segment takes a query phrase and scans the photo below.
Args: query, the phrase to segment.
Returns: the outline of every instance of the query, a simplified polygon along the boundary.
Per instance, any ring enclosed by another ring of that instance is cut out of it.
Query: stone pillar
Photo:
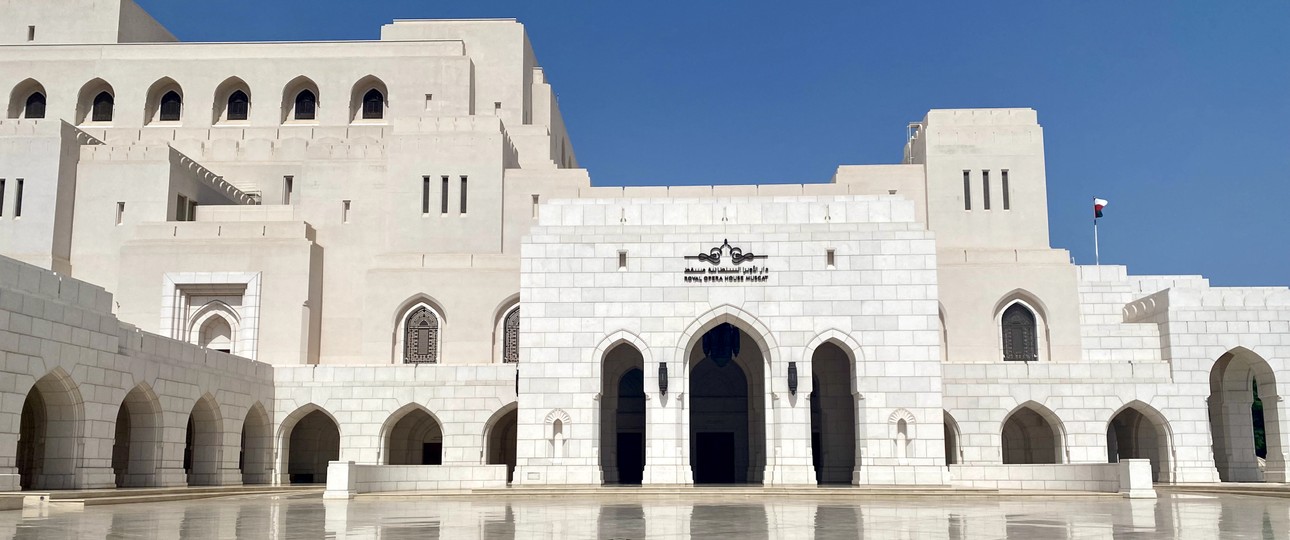
[[[772,373],[768,378],[772,390],[768,404],[766,441],[767,451],[767,473],[763,483],[767,485],[816,485],[815,472],[812,462],[810,401],[808,397],[810,385],[800,386],[802,380],[811,381],[810,367],[802,368],[799,364],[799,386],[796,395],[789,393],[786,379],[788,362],[781,362],[784,373]]]
[[[326,489],[323,495],[324,499],[352,499],[357,493],[357,469],[354,461],[331,461],[328,467]]]
[[[1157,497],[1153,485],[1151,464],[1149,459],[1123,459],[1118,462],[1119,492],[1127,498],[1138,499],[1152,499]]]
[[[689,464],[689,428],[685,394],[688,377],[683,366],[678,366],[676,362],[669,364],[669,392],[665,395],[659,393],[659,366],[656,361],[651,365],[646,365],[644,370],[646,397],[646,452],[643,485],[688,485],[694,483]]]
[[[1221,410],[1223,416],[1222,433],[1215,433],[1214,436],[1223,438],[1228,475],[1226,481],[1243,482],[1257,482],[1263,480],[1255,454],[1253,428],[1251,417],[1252,396],[1225,391]],[[1268,424],[1265,411],[1265,426]]]
[[[1283,483],[1287,481],[1286,453],[1287,445],[1287,435],[1290,435],[1290,427],[1285,424],[1289,418],[1283,420],[1279,410],[1283,399],[1278,395],[1270,395],[1262,399],[1264,411],[1265,441],[1267,452],[1263,478],[1264,482]],[[1271,388],[1271,384],[1262,386],[1266,388]]]

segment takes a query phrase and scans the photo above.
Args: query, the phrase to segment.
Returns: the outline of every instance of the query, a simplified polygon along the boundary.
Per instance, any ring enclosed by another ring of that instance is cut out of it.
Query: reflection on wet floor
[[[509,498],[368,498],[351,501],[325,501],[317,496],[261,496],[97,507],[0,512],[0,538],[36,539],[55,538],[166,539],[248,538],[305,539],[553,539],[809,539],[822,540],[868,538],[951,540],[988,539],[1043,540],[1206,538],[1290,538],[1290,499],[1240,496],[1164,495],[1155,500],[1129,500],[1116,498],[868,499],[743,498],[700,500],[645,498],[636,501],[617,493],[600,499],[514,496]]]

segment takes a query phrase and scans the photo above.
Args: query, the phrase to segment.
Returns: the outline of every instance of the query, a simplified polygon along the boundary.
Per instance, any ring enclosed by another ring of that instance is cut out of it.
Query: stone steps
[[[1222,483],[1220,484],[1174,484],[1168,485],[1160,484],[1156,485],[1156,491],[1163,493],[1221,495],[1240,495],[1269,497],[1290,498],[1290,484],[1238,483]]]
[[[10,493],[0,494],[0,502],[10,497],[26,501],[26,506],[45,504],[63,507],[178,501],[221,497],[275,495],[309,495],[318,494],[323,491],[323,486],[239,486],[215,487],[143,488],[132,488]]]

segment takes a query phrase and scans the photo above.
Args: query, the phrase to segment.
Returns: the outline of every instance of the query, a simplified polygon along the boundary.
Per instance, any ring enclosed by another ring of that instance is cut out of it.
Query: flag
[[[1094,200],[1094,205],[1095,219],[1103,217],[1103,209],[1109,204],[1107,200],[1096,198]]]

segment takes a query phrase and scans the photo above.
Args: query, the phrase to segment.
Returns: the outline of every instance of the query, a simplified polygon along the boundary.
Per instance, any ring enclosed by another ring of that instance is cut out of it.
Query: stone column
[[[767,401],[767,474],[764,480],[764,485],[816,485],[815,472],[812,462],[810,394],[812,371],[808,362],[798,362],[798,388],[795,394],[790,392],[787,380],[789,361],[783,361],[768,367],[772,372],[767,376],[768,388],[771,392]]]
[[[668,365],[668,394],[659,393],[659,363],[655,362],[644,367],[646,399],[646,452],[643,485],[686,485],[694,483],[689,461],[689,427],[686,403],[689,378],[686,367],[673,362]]]

